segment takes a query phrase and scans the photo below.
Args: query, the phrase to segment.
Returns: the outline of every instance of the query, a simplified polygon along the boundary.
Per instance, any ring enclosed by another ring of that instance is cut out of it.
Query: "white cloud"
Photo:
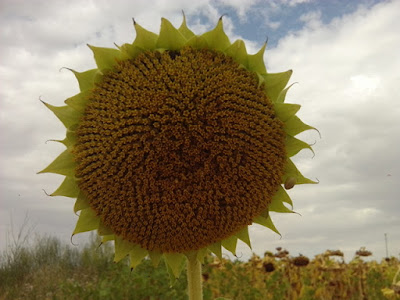
[[[282,0],[282,2],[289,5],[290,6],[298,6],[296,5],[307,3],[312,2],[312,0]]]
[[[266,56],[269,68],[273,72],[293,68],[294,72],[292,80],[299,82],[288,95],[288,101],[303,104],[300,114],[305,121],[317,127],[322,132],[322,140],[317,140],[315,147],[316,155],[306,173],[317,177],[321,181],[318,187],[309,187],[297,194],[296,205],[302,205],[299,209],[301,214],[303,204],[308,212],[308,206],[319,205],[312,214],[305,216],[301,223],[313,222],[322,231],[321,224],[327,229],[328,222],[336,220],[336,228],[357,228],[355,232],[347,231],[348,241],[352,233],[355,239],[374,224],[379,223],[370,234],[379,239],[385,230],[391,231],[400,240],[396,229],[400,224],[398,220],[393,223],[384,220],[394,220],[394,208],[399,209],[394,183],[385,175],[396,169],[397,179],[400,168],[397,151],[400,145],[400,138],[398,134],[400,110],[398,102],[398,93],[394,88],[400,81],[400,76],[397,71],[400,67],[399,53],[400,47],[400,38],[393,29],[400,26],[400,21],[396,15],[400,8],[399,1],[379,4],[368,10],[362,7],[353,14],[335,19],[329,24],[321,24],[319,13],[311,13],[302,18],[307,23],[303,29],[288,36],[281,40],[276,48],[269,51]],[[340,209],[334,213],[329,209],[336,209],[344,206],[348,209],[339,213]],[[314,135],[309,133],[303,136],[313,142]],[[319,213],[323,218],[315,220],[314,213]],[[298,160],[301,168],[304,163],[306,158]],[[317,229],[309,231],[310,238],[314,235]],[[383,250],[379,243],[376,249]],[[317,188],[318,194],[312,193]]]

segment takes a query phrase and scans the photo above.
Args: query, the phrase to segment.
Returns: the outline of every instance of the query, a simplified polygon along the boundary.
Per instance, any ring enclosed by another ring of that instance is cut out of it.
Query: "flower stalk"
[[[189,300],[202,300],[203,298],[202,287],[202,272],[201,274],[202,267],[201,262],[196,258],[198,257],[194,256],[188,258],[187,271],[188,288],[188,292]]]

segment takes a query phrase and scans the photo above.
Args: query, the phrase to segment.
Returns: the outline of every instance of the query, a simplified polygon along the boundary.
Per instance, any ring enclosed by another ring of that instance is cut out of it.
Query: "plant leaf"
[[[185,257],[183,254],[179,253],[164,253],[164,256],[167,264],[171,269],[175,278],[178,278],[181,272],[183,267],[183,263],[185,259]]]
[[[138,24],[138,23],[134,22],[134,25],[136,33],[136,37],[133,43],[132,42],[132,46],[142,48],[140,49],[145,49],[152,50],[156,49],[156,45],[158,37],[158,35],[145,29]]]
[[[42,101],[43,104],[54,113],[59,120],[63,123],[66,128],[68,128],[74,125],[74,124],[78,124],[80,118],[82,114],[76,111],[76,110],[69,106],[63,106],[57,107],[49,104]]]
[[[279,94],[276,102],[279,103],[284,103],[286,96],[286,95],[288,91],[295,83],[292,84],[286,88],[283,89]]]
[[[65,103],[77,111],[83,114],[89,100],[89,96],[91,95],[91,91],[90,90],[86,90],[76,95],[65,100]]]
[[[289,135],[294,136],[302,132],[308,130],[313,129],[317,130],[315,128],[302,122],[297,116],[293,116],[285,122],[284,131]]]
[[[218,22],[216,27],[212,30],[201,35],[201,37],[205,39],[210,48],[215,49],[221,51],[223,51],[228,48],[231,44],[228,37],[224,31],[223,28],[222,16]]]
[[[247,226],[244,228],[236,234],[235,235],[242,241],[248,245],[250,249],[252,249],[250,239],[249,237],[248,226]]]
[[[222,252],[221,245],[221,241],[219,241],[215,243],[208,246],[207,247],[210,251],[214,253],[218,258],[222,259]]]
[[[120,47],[121,55],[121,59],[125,60],[128,59],[134,59],[141,53],[145,51],[145,50],[137,46],[130,44],[124,44]]]
[[[266,68],[264,62],[264,54],[267,44],[265,43],[262,47],[257,53],[252,55],[248,55],[248,69],[251,71],[263,74],[267,73],[266,72]]]
[[[148,251],[145,249],[144,249],[138,245],[136,245],[136,247],[129,252],[130,260],[130,266],[131,268],[135,268],[143,259],[144,258],[148,255]]]
[[[160,252],[153,251],[149,251],[149,256],[152,261],[154,267],[157,267],[161,259],[162,255],[162,253]]]
[[[63,196],[67,197],[76,198],[78,195],[80,190],[78,186],[74,177],[67,176],[56,191],[55,191],[49,196]]]
[[[91,90],[94,86],[96,75],[98,73],[98,69],[93,69],[83,72],[78,72],[74,70],[70,69],[67,69],[73,72],[78,82],[79,86],[81,92],[89,90]]]
[[[99,70],[104,74],[106,70],[111,70],[117,62],[117,60],[121,60],[121,51],[117,49],[109,48],[97,47],[89,45],[87,46],[92,50],[96,64]]]
[[[186,22],[186,18],[184,14],[183,15],[183,20],[181,25],[178,30],[184,36],[186,40],[188,40],[195,36],[195,35],[187,26]]]
[[[295,115],[297,113],[301,106],[297,104],[278,103],[274,103],[274,106],[275,112],[278,117],[281,121],[285,122]]]
[[[202,248],[197,251],[197,255],[196,256],[199,261],[203,264],[204,264],[204,258],[207,254],[208,250],[205,246],[205,248]]]
[[[69,129],[67,129],[66,136],[63,141],[58,141],[60,142],[66,146],[67,148],[68,149],[74,145],[76,144],[76,140],[77,138],[75,133],[76,132]]]
[[[73,177],[75,174],[75,164],[73,156],[70,152],[69,150],[66,150],[60,154],[57,158],[44,169],[42,171],[38,172],[38,174],[43,173],[52,173]]]
[[[74,206],[74,211],[75,213],[80,210],[86,209],[86,208],[90,207],[89,201],[85,195],[81,192],[78,195],[77,199]]]
[[[105,235],[107,236],[103,236],[102,239],[102,243],[103,243],[114,240],[115,238],[115,236],[113,235]]]
[[[179,50],[185,45],[186,41],[185,37],[181,34],[181,32],[174,27],[167,19],[163,18],[162,17],[161,24],[160,34],[157,41],[157,48],[162,48],[170,50]]]
[[[310,149],[314,155],[314,152],[311,146],[305,142],[298,139],[290,135],[287,135],[286,138],[285,143],[287,155],[289,157],[291,157],[295,155],[300,151],[303,149]]]
[[[241,64],[247,68],[248,68],[248,58],[247,51],[245,45],[245,43],[241,40],[236,40],[233,44],[228,47],[224,52],[229,56],[234,58],[234,60],[240,64]]]
[[[195,49],[201,49],[208,48],[208,46],[207,42],[203,37],[199,36],[195,36],[193,37],[187,41],[186,40],[185,46],[189,46]]]
[[[228,238],[221,241],[222,246],[229,251],[234,255],[236,256],[236,252],[237,240],[238,239],[237,237],[233,235]]]
[[[282,183],[285,183],[286,179],[292,177],[296,178],[296,184],[307,184],[311,183],[316,184],[317,182],[311,180],[303,176],[292,161],[289,159],[288,158],[285,168],[285,172],[282,178]]]
[[[80,215],[75,228],[73,232],[73,236],[74,235],[78,233],[85,232],[97,229],[99,227],[100,221],[99,217],[97,217],[93,209],[89,208],[86,208],[81,211]]]
[[[279,186],[279,188],[277,192],[273,197],[274,198],[276,197],[280,199],[284,202],[287,203],[293,208],[293,203],[291,199],[288,194],[282,186]]]
[[[124,258],[129,254],[129,252],[133,250],[137,245],[128,241],[125,240],[120,237],[116,237],[115,240],[115,251],[114,262],[118,262]]]
[[[270,229],[280,235],[281,235],[273,223],[271,217],[265,218],[261,216],[257,216],[253,221],[253,222],[261,225]]]
[[[277,193],[273,196],[272,200],[268,207],[269,212],[270,211],[282,213],[293,213],[293,211],[286,207],[283,203],[288,201],[284,201],[284,199],[285,194],[284,194],[285,192],[287,197],[288,197],[287,193],[284,191],[281,186],[280,186]],[[291,199],[290,202],[288,203],[291,203]]]
[[[98,229],[98,234],[101,236],[113,235],[113,233],[112,229],[105,225],[100,221],[100,223]]]
[[[267,95],[272,102],[277,102],[278,99],[280,94],[283,90],[288,82],[291,76],[292,72],[292,70],[287,70],[289,71],[278,73],[271,73],[261,74],[264,78],[265,82],[265,91]]]

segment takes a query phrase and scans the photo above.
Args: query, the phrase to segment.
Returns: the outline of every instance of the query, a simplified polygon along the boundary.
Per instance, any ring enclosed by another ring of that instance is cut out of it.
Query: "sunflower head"
[[[196,35],[186,26],[185,17],[182,24],[177,30],[167,19],[162,19],[159,35],[146,30],[135,22],[136,37],[133,43],[123,45],[115,49],[90,46],[98,68],[82,72],[72,70],[78,81],[81,92],[66,100],[66,106],[57,107],[44,103],[67,128],[66,139],[59,141],[68,148],[42,171],[65,175],[62,185],[51,195],[76,198],[74,212],[81,211],[73,234],[97,229],[104,241],[115,240],[115,260],[118,261],[129,254],[132,268],[148,255],[157,263],[163,255],[171,271],[177,276],[185,256],[194,256],[201,262],[208,250],[221,257],[221,245],[234,254],[238,238],[249,245],[248,225],[258,223],[278,233],[268,212],[292,213],[283,203],[293,204],[282,185],[288,190],[296,184],[313,183],[299,172],[290,158],[304,148],[312,149],[308,144],[295,138],[298,133],[314,128],[305,124],[295,115],[301,106],[284,103],[292,70],[280,73],[267,73],[263,60],[266,44],[256,54],[248,55],[243,41],[238,40],[232,43],[224,32],[222,18],[214,29],[201,35]]]

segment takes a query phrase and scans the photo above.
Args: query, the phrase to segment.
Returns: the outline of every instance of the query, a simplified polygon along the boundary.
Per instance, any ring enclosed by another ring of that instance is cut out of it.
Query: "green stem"
[[[189,300],[202,300],[203,298],[202,287],[202,273],[201,271],[202,267],[196,256],[193,256],[188,258],[187,272],[188,286],[188,290]]]

